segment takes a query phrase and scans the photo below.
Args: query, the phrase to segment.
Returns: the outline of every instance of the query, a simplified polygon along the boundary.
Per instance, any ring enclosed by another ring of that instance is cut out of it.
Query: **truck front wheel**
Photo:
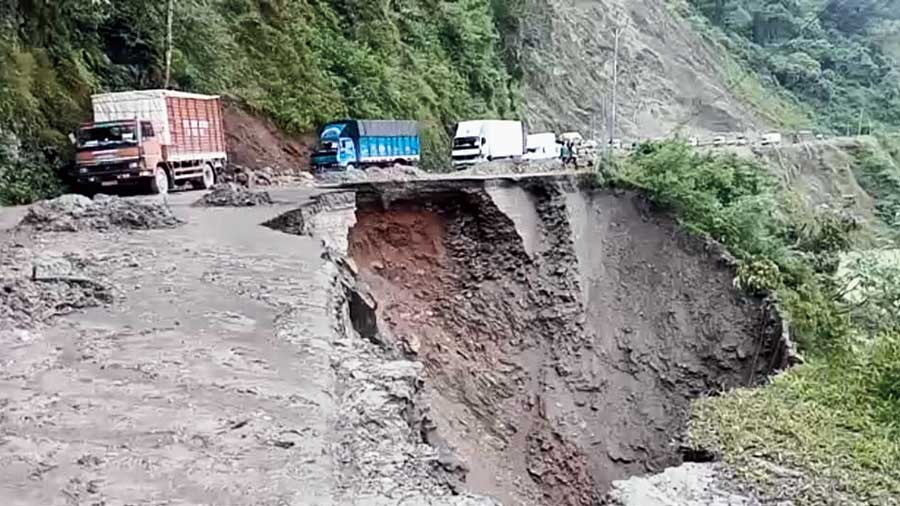
[[[151,191],[154,194],[167,194],[169,190],[169,182],[168,177],[164,169],[160,167],[156,167],[152,180],[150,181]]]
[[[201,185],[202,189],[210,189],[215,183],[215,173],[213,167],[209,164],[205,164],[203,170],[201,181]]]

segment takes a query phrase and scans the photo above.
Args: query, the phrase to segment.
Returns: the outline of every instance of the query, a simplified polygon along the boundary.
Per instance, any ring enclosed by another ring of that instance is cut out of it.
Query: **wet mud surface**
[[[320,240],[282,233],[260,224],[305,202],[311,192],[280,192],[279,199],[293,204],[244,209],[190,207],[197,194],[172,196],[174,213],[186,224],[174,230],[41,233],[23,230],[0,232],[3,255],[0,286],[13,286],[17,307],[5,299],[0,344],[0,503],[9,505],[94,504],[393,505],[491,505],[492,501],[456,491],[458,470],[423,439],[415,405],[424,388],[420,364],[385,356],[379,347],[358,334],[350,319],[347,268],[324,257]],[[104,287],[101,298],[91,298],[70,276]],[[82,301],[78,306],[57,307],[59,300]],[[34,269],[55,279],[31,280]]]

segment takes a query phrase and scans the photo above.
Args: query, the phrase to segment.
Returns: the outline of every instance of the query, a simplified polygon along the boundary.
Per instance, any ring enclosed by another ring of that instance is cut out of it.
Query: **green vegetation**
[[[881,251],[854,252],[860,223],[841,209],[813,209],[801,207],[757,165],[731,156],[700,155],[683,144],[645,144],[617,170],[618,183],[643,188],[657,204],[672,210],[688,228],[711,235],[729,248],[740,261],[736,283],[754,293],[773,293],[790,321],[792,336],[798,341],[806,362],[777,377],[764,389],[743,389],[697,402],[691,434],[696,444],[720,451],[742,476],[757,483],[765,494],[806,504],[896,504],[900,494],[900,257]]]
[[[895,161],[881,150],[873,149],[864,149],[855,154],[856,160],[854,167],[854,173],[857,180],[864,190],[876,199],[876,211],[880,219],[887,225],[900,231],[900,171]]]
[[[449,126],[460,117],[517,116],[518,86],[512,75],[519,75],[514,56],[503,51],[502,36],[515,28],[514,5],[505,0],[398,0],[388,5],[373,0],[180,0],[175,2],[171,87],[190,91],[221,94],[239,99],[251,109],[275,119],[285,130],[307,132],[328,120],[343,117],[380,118],[415,118],[423,121],[427,164],[437,165],[447,149]],[[161,87],[165,84],[166,2],[145,0],[60,0],[51,2],[15,0],[0,7],[0,203],[22,202],[57,191],[59,171],[70,158],[67,135],[89,115],[89,96],[95,92]]]
[[[881,136],[876,146],[867,147],[854,153],[856,160],[853,168],[854,174],[861,187],[876,200],[876,214],[888,228],[893,231],[894,236],[900,235],[900,139],[896,136]]]
[[[751,77],[759,76],[776,98],[784,94],[814,116],[823,128],[840,133],[868,132],[871,127],[900,126],[900,49],[900,3],[880,0],[839,1],[829,0],[688,0],[722,36],[713,38],[728,48],[750,72]],[[731,85],[740,96],[746,79],[741,78]],[[749,100],[767,111],[766,100]]]

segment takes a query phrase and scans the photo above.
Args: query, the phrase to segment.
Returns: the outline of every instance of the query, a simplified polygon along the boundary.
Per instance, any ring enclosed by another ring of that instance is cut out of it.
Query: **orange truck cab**
[[[162,149],[151,122],[135,120],[112,121],[82,124],[76,134],[76,181],[83,186],[108,187],[131,184],[149,184],[154,175],[154,170],[162,161]]]
[[[92,191],[109,191],[123,186],[146,185],[154,193],[165,193],[171,188],[186,184],[196,187],[209,188],[215,183],[216,174],[224,168],[227,161],[221,105],[218,96],[199,95],[169,90],[137,90],[133,91],[101,94],[91,97],[95,121],[83,123],[76,133],[76,159],[74,179],[78,185]]]

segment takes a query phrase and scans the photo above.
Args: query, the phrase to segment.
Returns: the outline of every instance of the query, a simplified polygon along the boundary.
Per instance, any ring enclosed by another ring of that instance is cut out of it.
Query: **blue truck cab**
[[[326,123],[320,130],[318,145],[312,156],[313,169],[318,172],[329,170],[345,170],[349,168],[362,168],[375,165],[390,165],[396,163],[415,165],[420,161],[420,140],[417,121],[381,120],[357,120],[349,119]]]

